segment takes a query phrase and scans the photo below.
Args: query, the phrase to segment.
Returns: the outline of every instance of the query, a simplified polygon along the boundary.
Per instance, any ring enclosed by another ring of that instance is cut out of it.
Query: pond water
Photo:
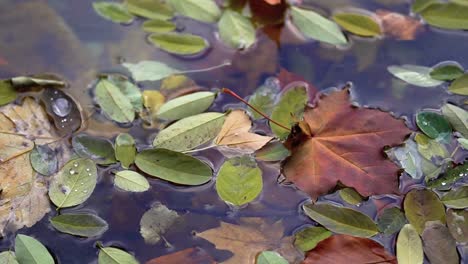
[[[148,43],[138,20],[127,27],[103,19],[93,11],[91,0],[70,1],[4,0],[0,2],[0,60],[0,78],[48,72],[60,76],[70,84],[64,91],[74,97],[89,115],[94,107],[90,91],[99,73],[127,73],[118,63],[125,62],[137,63],[142,60],[157,60],[178,69],[200,69],[230,61],[232,65],[205,72],[188,74],[198,85],[212,89],[227,87],[244,97],[250,95],[266,80],[284,69],[301,76],[319,90],[342,86],[349,81],[353,84],[352,96],[359,105],[377,107],[407,117],[412,129],[416,129],[413,115],[423,108],[438,109],[446,102],[462,103],[462,96],[450,95],[440,88],[425,88],[408,85],[394,78],[386,69],[390,65],[414,64],[431,67],[441,61],[452,60],[468,66],[468,55],[466,48],[468,33],[442,30],[424,26],[413,41],[401,41],[390,38],[368,39],[352,37],[350,47],[338,49],[315,41],[302,42],[300,38],[283,34],[278,44],[262,32],[258,32],[258,42],[247,51],[236,51],[223,45],[214,33],[216,26],[183,18],[176,19],[180,28],[205,37],[211,44],[210,49],[201,55],[191,58],[169,55]],[[20,229],[19,233],[33,236],[46,245],[58,263],[97,263],[96,241],[101,241],[106,245],[118,246],[132,253],[143,263],[153,258],[195,246],[203,248],[220,263],[233,255],[229,251],[216,249],[209,241],[196,237],[195,233],[219,226],[220,222],[238,223],[242,217],[261,217],[271,223],[279,220],[283,221],[285,236],[291,235],[302,226],[313,224],[300,208],[310,198],[292,185],[278,184],[280,163],[258,162],[263,174],[264,189],[260,197],[240,210],[230,207],[217,196],[213,181],[198,187],[178,186],[150,177],[151,190],[141,193],[133,193],[117,190],[113,183],[113,173],[119,166],[99,167],[98,184],[92,196],[85,202],[77,207],[62,209],[61,213],[74,212],[94,212],[109,223],[109,230],[97,238],[78,238],[57,232],[49,223],[49,219],[58,213],[54,210],[32,227]],[[164,236],[172,248],[163,243],[147,245],[139,233],[141,216],[156,202],[160,202],[185,217],[183,223],[170,229]],[[139,121],[131,127],[119,127],[95,113],[88,121],[87,133],[110,138],[126,131],[135,136],[139,150],[150,146],[155,130],[145,130]],[[367,1],[335,0],[331,1],[302,1],[331,10],[347,7],[359,7],[369,10],[383,9],[409,15],[410,5],[407,1]],[[352,208],[363,211],[375,219],[377,211],[374,201],[401,204],[401,198],[392,195],[375,197]],[[223,111],[230,107],[245,107],[232,97],[221,95],[209,109],[213,111]],[[195,155],[211,162],[216,173],[224,160],[217,150],[206,150]],[[0,251],[13,248],[15,234],[8,234],[0,240]],[[377,240],[383,244],[389,252],[394,253],[394,237],[376,236]],[[407,191],[409,185],[420,184],[403,175],[400,190]],[[265,121],[255,123],[256,132],[267,133]],[[459,246],[463,261],[468,261],[467,250]],[[158,82],[142,84],[145,89],[157,88]],[[336,195],[319,198],[340,202]]]

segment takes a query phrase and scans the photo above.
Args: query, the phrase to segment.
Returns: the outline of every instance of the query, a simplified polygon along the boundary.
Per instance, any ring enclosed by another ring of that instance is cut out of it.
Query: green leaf
[[[199,36],[191,34],[173,33],[156,33],[152,34],[148,37],[149,41],[157,47],[165,51],[173,54],[182,55],[193,55],[201,52],[205,50],[210,44],[203,38]]]
[[[96,215],[92,214],[79,213],[77,214],[64,214],[53,217],[50,220],[50,222],[54,228],[61,232],[77,236],[84,237],[93,237],[98,236],[102,234],[108,229],[108,225],[105,220]]]
[[[436,80],[431,78],[430,73],[432,68],[422,66],[414,65],[402,65],[400,66],[394,65],[387,67],[387,69],[393,76],[406,82],[413,85],[423,87],[432,87],[437,86],[443,83],[443,81]]]
[[[379,25],[372,17],[365,15],[354,13],[338,13],[333,16],[333,20],[343,28],[348,31],[354,34],[367,37],[373,37],[381,35],[382,33],[381,29]]]
[[[17,261],[22,264],[53,264],[55,263],[53,258],[49,252],[43,244],[37,240],[29,236],[25,235],[17,234],[15,241],[15,250]]]
[[[427,257],[430,263],[435,264],[439,263],[448,264],[456,264],[460,263],[459,254],[458,256],[456,242],[449,232],[448,228],[444,224],[437,221],[429,223],[422,234],[422,238],[424,247],[424,252]]]
[[[464,70],[458,63],[447,61],[449,62],[443,62],[433,67],[432,71],[430,73],[431,78],[435,79],[436,80],[447,81],[451,81],[456,79],[460,77],[464,74]]]
[[[458,138],[457,140],[460,145],[463,149],[468,150],[468,139],[464,138]]]
[[[55,173],[58,169],[58,162],[57,153],[53,150],[47,145],[36,145],[30,153],[30,158],[31,164],[34,170],[42,175],[49,176]]]
[[[96,86],[95,93],[97,102],[104,112],[113,120],[117,122],[123,123],[132,122],[135,117],[135,111],[130,99],[126,97],[124,93],[115,85],[111,82],[105,79],[101,79]]]
[[[433,26],[448,29],[468,29],[468,6],[454,3],[448,3],[444,4],[440,3],[435,3],[428,6],[419,13],[427,23]]]
[[[414,189],[407,193],[404,202],[404,209],[406,217],[411,225],[417,230],[420,235],[423,231],[427,222],[432,221],[440,221],[445,224],[445,209],[443,205],[440,201],[437,195],[433,192],[429,190],[425,189]]]
[[[453,128],[465,137],[468,137],[468,111],[465,110],[452,104],[446,103],[441,109],[443,114],[448,121],[449,121]]]
[[[306,252],[315,248],[319,242],[320,242],[326,239],[332,235],[332,232],[331,232],[326,229],[322,227],[308,227],[304,229],[295,234],[295,238],[294,243],[295,247],[299,248],[301,251]]]
[[[274,251],[263,251],[257,256],[256,260],[256,264],[288,264],[288,261],[285,259],[278,253]]]
[[[125,2],[127,10],[131,13],[135,15],[150,19],[168,20],[174,16],[174,12],[170,6],[166,4],[159,0],[126,0]]]
[[[290,156],[290,151],[279,141],[275,141],[269,143],[256,152],[255,153],[255,158],[262,161],[271,162],[279,161],[283,160],[289,156]]]
[[[127,171],[129,170],[125,171],[121,171],[115,174],[114,184],[118,187],[126,191],[135,192],[143,192],[149,189],[150,187],[149,183],[145,177],[138,173],[133,171]]]
[[[418,113],[416,117],[416,122],[421,131],[429,137],[433,139],[446,139],[452,134],[452,129],[450,123],[441,115],[434,112],[424,111]]]
[[[307,10],[292,6],[291,9],[291,13],[293,22],[306,37],[314,39],[334,45],[343,45],[347,43],[346,38],[336,23],[330,20],[311,10]]]
[[[59,208],[71,207],[82,203],[88,199],[96,186],[97,178],[97,170],[95,164],[91,159],[80,158],[69,161],[59,172],[53,179],[49,188],[49,196],[52,202]]]
[[[140,221],[140,233],[144,239],[147,244],[153,245],[159,242],[163,236],[166,231],[170,228],[179,217],[179,215],[174,211],[169,209],[164,205],[160,203],[156,203],[148,211],[144,213]]]
[[[107,80],[114,84],[130,102],[132,105],[135,111],[140,112],[143,110],[142,94],[139,88],[134,84],[130,82],[127,78],[120,75],[114,74],[116,75],[109,75],[107,76]]]
[[[379,230],[386,235],[391,235],[397,232],[405,225],[406,221],[406,219],[403,213],[399,208],[395,207],[391,207],[384,210],[382,214],[378,217],[377,223]]]
[[[378,233],[378,230],[376,225],[370,217],[358,211],[351,209],[318,202],[317,204],[307,204],[303,206],[305,213],[313,220],[324,226],[326,228],[333,232],[341,234],[346,234],[359,237],[370,237]]]
[[[272,111],[274,107],[276,95],[279,93],[279,87],[273,87],[270,85],[261,85],[249,99],[248,102],[254,107],[265,114],[265,115],[270,116]],[[252,115],[254,119],[265,118],[259,114],[255,111],[248,109]]]
[[[178,97],[167,102],[161,106],[157,114],[158,117],[162,119],[172,120],[176,120],[187,117],[202,113],[210,107],[213,102],[215,98],[216,94],[212,92],[208,92],[198,92]]]
[[[166,0],[179,14],[204,22],[212,23],[217,21],[221,14],[221,11],[217,5],[214,0]]]
[[[390,156],[394,156],[398,161],[400,165],[412,178],[417,179],[421,178],[423,176],[423,172],[420,165],[421,163],[421,158],[418,152],[417,146],[413,140],[407,140],[404,146],[390,149],[389,154]]]
[[[446,206],[451,208],[460,209],[467,208],[468,206],[468,185],[464,185],[466,186],[461,186],[456,189],[453,189],[442,197],[441,200]]]
[[[153,142],[153,146],[160,148],[164,148],[176,151],[187,151],[195,148],[214,139],[220,131],[225,119],[225,115],[221,113],[209,112],[184,118],[161,131],[156,137]]]
[[[280,100],[275,107],[272,112],[271,119],[275,121],[288,127],[292,127],[297,121],[302,119],[303,113],[308,100],[307,89],[304,87],[299,86],[289,89],[282,94]],[[276,135],[282,140],[287,138],[290,132],[290,131],[276,125],[270,122],[271,128],[275,135]]]
[[[104,247],[100,249],[98,257],[98,264],[139,264],[135,257],[124,251],[120,249],[112,247]]]
[[[256,31],[251,21],[246,17],[232,10],[226,9],[218,23],[219,33],[221,40],[225,43],[231,47],[235,49],[247,49],[256,42]]]
[[[181,71],[170,67],[163,63],[155,61],[140,61],[138,64],[126,63],[121,64],[128,69],[131,73],[133,78],[136,82],[149,81],[157,81],[177,73],[180,73]]]
[[[5,251],[0,253],[0,264],[19,264],[14,253],[15,252],[9,251]]]
[[[419,13],[429,6],[434,3],[438,3],[438,1],[436,0],[415,0],[412,5],[411,8],[412,12],[417,13]]]
[[[176,29],[176,25],[172,22],[164,20],[158,19],[153,19],[151,20],[145,21],[142,25],[142,27],[143,31],[151,33],[165,33],[173,31]]]
[[[447,150],[446,147],[437,141],[430,138],[424,135],[425,134],[418,133],[414,138],[417,144],[418,150],[418,151],[424,158],[428,160],[432,160],[434,158],[446,158],[450,155],[449,154]]]
[[[93,7],[97,14],[106,19],[112,21],[116,23],[130,23],[133,21],[134,17],[127,10],[122,4],[113,2],[94,2]]]
[[[14,88],[33,87],[38,87],[36,86],[44,87],[48,87],[52,86],[57,87],[63,87],[67,84],[58,77],[54,75],[44,74],[40,74],[42,75],[20,76],[14,77],[10,79],[11,83]]]
[[[340,190],[339,191],[339,195],[343,201],[344,201],[349,204],[356,205],[362,202],[363,201],[363,197],[353,188],[349,188],[347,187]]]
[[[398,264],[422,264],[424,260],[424,255],[423,251],[422,242],[415,228],[410,224],[405,224],[399,233],[397,240],[396,248],[397,258]]]
[[[136,155],[135,139],[129,134],[125,133],[120,133],[117,137],[115,141],[115,158],[119,161],[120,161],[122,167],[125,168],[129,168],[132,163],[133,165]]]
[[[460,165],[454,168],[449,169],[442,177],[436,178],[438,179],[428,181],[427,184],[428,187],[437,189],[442,190],[446,190],[450,188],[452,184],[460,180],[468,175],[468,163],[462,165]]]
[[[199,185],[210,181],[212,176],[212,170],[208,165],[197,159],[188,155],[181,153],[165,149],[157,149],[145,150],[139,153],[136,158],[136,164],[139,169],[152,176],[171,182],[186,185]]]
[[[73,137],[72,141],[72,145],[74,150],[80,157],[87,158],[91,159],[98,164],[105,165],[116,163],[115,153],[114,148],[112,144],[109,140],[102,138],[95,137],[84,134],[80,134]]]
[[[468,95],[468,74],[464,74],[451,83],[451,84],[448,88],[449,91],[455,94],[464,95]]]
[[[255,161],[248,156],[243,156],[241,157],[237,157],[226,160],[219,170],[216,182],[216,189],[219,196],[223,201],[236,206],[242,206],[256,199],[261,192],[263,187],[262,172],[258,167]]]
[[[447,220],[447,225],[450,232],[455,240],[460,243],[464,243],[464,244],[468,243],[468,210],[460,210],[448,209],[447,212],[446,216]]]
[[[17,96],[17,92],[11,84],[12,83],[8,80],[0,80],[0,106],[8,104],[16,100]]]

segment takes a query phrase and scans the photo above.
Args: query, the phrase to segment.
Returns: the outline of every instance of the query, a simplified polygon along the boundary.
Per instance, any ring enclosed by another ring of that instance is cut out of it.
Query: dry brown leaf
[[[214,264],[216,263],[210,255],[204,250],[202,248],[194,247],[195,248],[190,248],[156,258],[155,258],[145,263],[148,264],[182,264],[180,263],[189,264]]]
[[[401,40],[413,40],[416,34],[421,31],[423,26],[420,21],[410,17],[397,13],[384,10],[376,10],[376,16],[381,22],[384,34]]]
[[[267,143],[273,139],[273,137],[259,135],[248,131],[252,128],[252,123],[248,115],[242,110],[235,110],[228,114],[228,115],[222,127],[222,128],[215,141],[215,145],[226,146],[230,148],[235,148],[239,149],[244,153],[252,153],[262,147]]]

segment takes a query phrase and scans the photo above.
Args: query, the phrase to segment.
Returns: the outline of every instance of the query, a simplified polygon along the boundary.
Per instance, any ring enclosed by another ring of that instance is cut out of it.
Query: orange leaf
[[[332,92],[328,95],[321,95],[317,100],[315,108],[307,107],[304,114],[304,120],[294,127],[286,143],[292,154],[286,161],[283,167],[283,172],[288,180],[295,183],[298,188],[310,194],[313,199],[332,190],[338,182],[350,187],[354,187],[361,195],[366,196],[378,194],[398,193],[398,176],[400,168],[394,163],[386,158],[382,149],[387,146],[395,146],[401,144],[411,132],[402,120],[397,119],[388,113],[379,110],[356,107],[351,105],[349,87],[339,91]]]
[[[416,34],[422,30],[422,23],[418,20],[398,13],[382,10],[377,10],[376,14],[378,18],[381,22],[384,34],[401,40],[413,40]]]
[[[271,5],[275,5],[280,4],[282,0],[263,0],[266,2]]]
[[[339,264],[362,263],[397,264],[397,262],[394,256],[393,256],[385,250],[383,246],[371,239],[365,238],[355,237],[347,235],[334,235],[322,241],[311,251],[307,252],[306,258],[301,264]]]
[[[210,255],[204,250],[195,246],[194,248],[190,248],[156,258],[155,258],[145,263],[148,264],[178,264],[182,263],[187,264],[214,264],[216,263]]]

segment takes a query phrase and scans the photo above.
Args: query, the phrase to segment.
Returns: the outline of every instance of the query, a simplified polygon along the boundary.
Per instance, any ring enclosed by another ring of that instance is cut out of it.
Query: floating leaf
[[[120,133],[117,137],[115,141],[115,158],[119,161],[121,162],[121,166],[124,168],[129,168],[132,163],[133,165],[136,155],[135,139],[129,134],[125,133]]]
[[[109,75],[107,76],[107,80],[114,84],[130,102],[132,105],[135,111],[140,112],[141,112],[143,108],[142,101],[142,94],[140,90],[136,85],[132,83],[125,77],[116,74],[114,75]]]
[[[108,229],[108,225],[105,220],[96,215],[92,214],[79,213],[77,214],[64,214],[53,217],[50,220],[50,222],[54,228],[61,232],[73,235],[84,237],[93,237],[98,236],[102,234]]]
[[[164,205],[160,203],[156,203],[146,212],[143,215],[140,222],[140,233],[143,237],[146,243],[153,245],[157,243],[161,240],[162,236],[174,223],[180,216],[174,211],[169,209]]]
[[[178,97],[167,102],[159,108],[159,111],[157,112],[157,116],[162,119],[172,120],[176,120],[194,115],[199,114],[203,112],[210,107],[213,102],[215,98],[216,94],[212,92],[208,92],[198,92]]]
[[[254,200],[261,192],[263,187],[262,174],[255,161],[248,156],[244,156],[242,157],[237,157],[226,160],[219,170],[216,182],[216,189],[218,194],[221,199],[230,204],[237,206],[242,206]]]
[[[247,49],[256,42],[256,31],[251,21],[246,17],[232,10],[226,9],[218,23],[219,33],[221,40],[225,43],[231,47],[235,49]]]
[[[381,29],[379,25],[373,18],[369,16],[356,13],[338,13],[333,16],[333,20],[346,30],[354,34],[367,37],[374,37],[382,34]]]
[[[267,143],[266,145],[259,150],[255,152],[255,157],[256,159],[268,162],[272,162],[279,161],[283,160],[289,156],[290,154],[289,150],[279,141],[275,141],[273,142]]]
[[[443,81],[436,80],[431,78],[430,73],[432,68],[422,66],[414,65],[403,65],[399,66],[395,65],[391,65],[386,69],[394,76],[408,83],[416,86],[425,87],[432,87],[437,86],[443,83]]]
[[[311,250],[316,247],[317,244],[322,241],[326,239],[332,235],[332,232],[331,232],[326,229],[322,227],[308,227],[304,229],[295,234],[295,236],[294,245],[298,248],[304,252],[310,251]]]
[[[314,39],[334,45],[343,45],[347,43],[347,41],[345,37],[336,23],[330,20],[311,10],[307,10],[296,7],[291,7],[291,12],[292,18],[294,23],[305,36]]]
[[[421,131],[429,137],[435,139],[445,139],[449,137],[452,131],[452,129],[448,121],[441,115],[437,113],[433,112],[424,111],[418,113],[416,117],[416,122]]]
[[[446,190],[450,188],[452,184],[468,175],[468,163],[449,169],[443,176],[433,180],[427,181],[427,186],[431,188],[435,188],[441,190]]]
[[[172,33],[160,33],[158,34],[152,34],[148,37],[149,41],[159,48],[167,52],[179,55],[193,55],[205,50],[209,45],[207,41],[203,38],[199,36],[190,34]]]
[[[166,20],[172,18],[174,12],[171,7],[159,0],[126,0],[125,2],[127,10],[131,13],[139,16],[147,18],[152,19]]]
[[[449,154],[447,150],[444,145],[443,145],[436,140],[431,139],[423,134],[418,133],[414,138],[418,145],[418,150],[421,155],[426,159],[428,160],[432,160],[434,158],[445,158],[449,156]]]
[[[431,78],[438,80],[445,81],[451,81],[456,79],[460,77],[464,74],[464,70],[458,63],[444,62],[435,66],[430,73]]]
[[[116,161],[114,148],[111,142],[107,139],[90,136],[86,134],[80,134],[73,137],[72,141],[72,145],[75,152],[80,156],[84,158],[89,158],[98,164],[106,165],[115,163]]]
[[[323,203],[321,204],[307,204],[303,206],[305,213],[313,220],[317,222],[333,232],[343,234],[347,234],[362,237],[370,237],[378,233],[377,227],[373,220],[366,215],[358,211],[349,208],[339,207],[332,205]]]
[[[434,3],[436,3],[439,1],[435,0],[415,0],[412,5],[411,8],[412,12],[417,13],[421,12],[422,11],[429,6]]]
[[[31,164],[34,170],[39,173],[46,176],[49,176],[58,171],[58,159],[57,155],[52,148],[47,145],[37,145],[30,153],[30,158]]]
[[[37,240],[29,236],[18,234],[15,240],[15,250],[17,261],[22,264],[53,264],[55,263],[53,258],[49,252],[43,244]]]
[[[454,3],[434,3],[429,5],[420,12],[420,14],[427,23],[433,26],[448,29],[468,29],[468,6]]]
[[[422,242],[416,229],[410,224],[405,224],[401,230],[398,236],[396,247],[397,256],[398,264],[422,264],[424,260],[424,256]]]
[[[281,255],[274,251],[263,251],[258,255],[256,260],[256,264],[287,264],[290,263],[281,256]]]
[[[0,80],[0,106],[8,104],[14,101],[17,97],[17,93],[16,91],[9,80]]]
[[[149,183],[144,176],[136,172],[126,170],[128,171],[121,171],[115,174],[114,184],[118,187],[126,191],[135,192],[143,192],[149,189],[150,186]]]
[[[59,208],[71,207],[82,203],[88,199],[96,186],[97,178],[97,171],[95,163],[89,159],[81,158],[69,161],[59,172],[52,181],[49,190],[49,196],[52,202]]]
[[[142,28],[145,32],[154,33],[165,33],[174,31],[176,29],[176,25],[172,22],[164,20],[158,19],[153,19],[151,20],[146,21],[142,24]]]
[[[223,122],[224,124],[225,115],[221,113],[208,112],[188,117],[180,120],[160,132],[153,141],[153,146],[160,148],[165,148],[176,151],[185,151],[193,149],[203,144],[208,142],[216,137],[221,129]]]
[[[177,152],[165,149],[152,149],[148,150],[144,150],[137,155],[135,162],[138,168],[149,175],[163,179],[175,183],[187,185],[199,185],[210,181],[212,176],[212,171],[210,167],[201,161],[190,156]]]
[[[456,189],[453,189],[442,197],[441,200],[447,207],[459,209],[467,208],[468,206],[468,185],[464,185],[466,186],[461,186]]]
[[[0,264],[19,264],[14,253],[15,252],[9,251],[5,251],[0,253]]]
[[[44,75],[21,76],[11,78],[10,81],[14,88],[33,87],[52,87],[50,86],[58,87],[62,87],[66,86],[66,83],[59,78],[53,75],[48,75],[46,74]]]
[[[447,220],[447,225],[450,232],[457,242],[462,243],[468,243],[468,211],[466,210],[460,210],[448,209],[447,212],[446,216]]]
[[[468,139],[464,138],[458,138],[457,140],[460,145],[463,149],[468,150]]]
[[[461,133],[464,137],[468,137],[468,111],[465,110],[452,104],[447,103],[441,108],[442,112],[445,117],[450,123],[455,130]]]
[[[464,74],[451,83],[451,84],[448,88],[449,91],[455,94],[464,95],[468,95],[468,74]]]
[[[457,251],[456,242],[445,225],[437,221],[433,222],[429,222],[426,226],[422,235],[423,242],[424,246],[424,252],[431,264],[456,264],[460,263],[459,257]]]
[[[111,82],[105,79],[101,79],[96,86],[95,93],[97,102],[104,112],[113,120],[117,122],[123,123],[132,122],[135,117],[135,111],[130,99],[126,97],[124,93],[115,85]]]
[[[411,225],[417,230],[420,235],[423,231],[427,222],[432,221],[440,221],[445,224],[445,210],[443,205],[435,193],[429,190],[425,189],[414,189],[407,193],[404,202],[404,209],[406,217]]]
[[[135,257],[124,251],[120,249],[113,247],[104,247],[100,249],[98,257],[98,264],[139,264]]]
[[[156,258],[150,260],[145,264],[167,264],[172,263],[203,264],[214,264],[218,263],[203,249],[198,247],[192,247],[194,248],[189,248]]]
[[[275,121],[288,127],[292,127],[297,121],[302,119],[304,108],[308,100],[307,90],[304,86],[299,86],[287,90],[287,91],[282,94],[280,100],[275,107],[272,112],[271,119]],[[277,124],[270,123],[271,128],[274,133],[281,139],[285,139],[288,135],[290,131],[276,125]]]
[[[405,215],[403,213],[399,208],[395,207],[391,207],[384,210],[382,214],[379,217],[377,221],[377,225],[379,229],[379,231],[387,235],[391,235],[397,232],[405,225],[406,221]]]
[[[217,5],[214,0],[168,0],[167,2],[179,13],[184,16],[185,16],[201,21],[210,23],[212,22],[216,22],[221,15],[221,11]]]
[[[174,69],[161,62],[153,61],[140,61],[138,64],[126,63],[121,64],[128,69],[131,73],[133,78],[136,82],[149,81],[157,81],[169,76],[180,72],[180,70]]]
[[[93,5],[94,10],[102,17],[111,21],[118,23],[130,23],[133,21],[134,17],[127,10],[122,4],[113,2],[94,2]]]
[[[356,205],[362,202],[363,201],[363,197],[353,188],[347,188],[347,187],[340,190],[339,189],[339,194],[342,200],[349,204]]]
[[[421,161],[421,158],[418,152],[417,145],[411,140],[407,140],[404,146],[395,148],[393,148],[387,153],[391,153],[390,157],[391,156],[395,156],[401,166],[411,177],[415,179],[419,179],[423,176],[423,172],[420,165]]]

